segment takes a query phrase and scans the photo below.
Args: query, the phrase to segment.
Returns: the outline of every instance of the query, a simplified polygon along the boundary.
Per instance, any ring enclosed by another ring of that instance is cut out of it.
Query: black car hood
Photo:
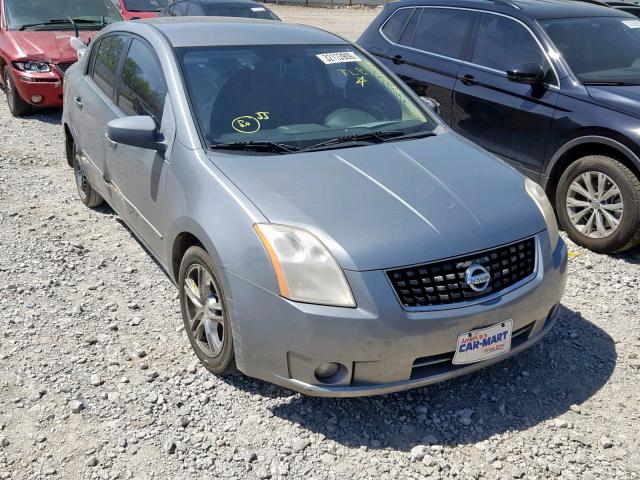
[[[640,118],[640,86],[587,86],[586,88],[590,96],[599,103],[614,109]]]

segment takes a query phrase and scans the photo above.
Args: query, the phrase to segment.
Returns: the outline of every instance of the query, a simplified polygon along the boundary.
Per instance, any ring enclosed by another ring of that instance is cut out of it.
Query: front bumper
[[[50,72],[37,73],[25,72],[12,68],[10,72],[13,78],[15,86],[21,98],[26,102],[34,106],[49,107],[61,107],[63,102],[63,75],[58,71],[57,67],[52,66]],[[31,99],[35,96],[41,96],[42,100],[36,103]]]
[[[550,252],[548,235],[544,232],[536,236],[538,263],[533,278],[515,290],[498,297],[471,306],[423,311],[407,311],[401,307],[383,271],[345,272],[359,306],[353,309],[304,304],[289,301],[230,272],[224,274],[238,368],[246,374],[313,396],[345,397],[384,394],[422,386],[462,375],[505,359],[531,346],[550,330],[555,320],[554,316],[566,283],[567,263],[567,248],[561,239],[554,253]],[[504,355],[470,365],[452,365],[451,360],[459,334],[498,323],[512,318],[514,335],[511,351]],[[316,367],[325,362],[338,362],[346,368],[328,384],[318,381],[314,374]]]

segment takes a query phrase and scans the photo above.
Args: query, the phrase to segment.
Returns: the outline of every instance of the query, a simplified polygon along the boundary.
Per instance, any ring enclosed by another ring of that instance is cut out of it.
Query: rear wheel
[[[640,180],[632,171],[619,161],[605,156],[594,155],[581,158],[569,166],[560,178],[556,192],[556,210],[562,227],[573,241],[578,244],[599,253],[613,253],[631,248],[640,243]]]
[[[200,247],[192,246],[186,252],[181,263],[178,283],[182,314],[186,333],[195,352],[202,364],[212,373],[222,375],[236,372],[234,348],[230,321],[223,291],[216,277],[213,265],[206,251]]]
[[[88,207],[93,208],[103,204],[103,198],[92,187],[86,175],[86,172],[82,161],[79,157],[74,145],[71,147],[74,153],[73,154],[73,164],[75,180],[80,200]]]
[[[31,110],[31,106],[21,98],[15,86],[10,72],[8,67],[5,67],[4,72],[4,88],[8,106],[12,115],[16,117],[20,117],[28,114]]]

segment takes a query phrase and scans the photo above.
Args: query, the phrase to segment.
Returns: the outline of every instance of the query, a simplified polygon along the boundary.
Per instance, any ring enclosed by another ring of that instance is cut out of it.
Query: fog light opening
[[[41,95],[32,95],[31,98],[31,102],[37,104],[41,103],[43,100],[43,96]]]
[[[347,373],[347,368],[343,365],[339,363],[335,362],[326,362],[319,365],[315,370],[314,375],[317,381],[324,384],[333,384],[337,383],[344,378]]]

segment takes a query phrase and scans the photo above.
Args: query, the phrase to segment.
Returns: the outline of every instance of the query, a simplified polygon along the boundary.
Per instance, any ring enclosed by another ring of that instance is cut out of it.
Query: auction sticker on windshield
[[[626,25],[629,28],[640,28],[640,20],[625,20],[621,22]]]
[[[482,361],[509,352],[511,347],[512,327],[513,321],[510,319],[503,322],[484,328],[464,333],[458,336],[456,350],[452,363],[455,364],[467,364]]]
[[[331,64],[353,62],[361,62],[362,60],[359,56],[352,52],[336,52],[332,53],[328,53],[320,54],[315,55],[324,63],[328,65]]]

